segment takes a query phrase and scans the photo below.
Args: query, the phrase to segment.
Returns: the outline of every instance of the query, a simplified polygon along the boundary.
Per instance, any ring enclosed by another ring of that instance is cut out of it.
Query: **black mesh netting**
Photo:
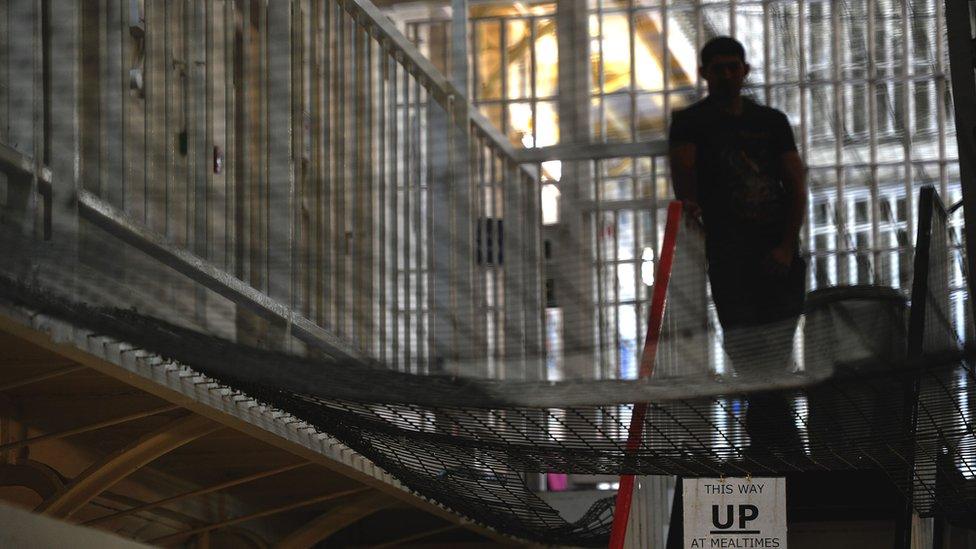
[[[4,278],[0,290],[4,301],[64,320],[174,360],[219,382],[305,421],[368,457],[416,492],[497,530],[527,539],[592,547],[606,543],[612,516],[612,497],[598,501],[582,519],[570,524],[526,486],[522,474],[548,472],[700,476],[780,474],[805,471],[881,470],[902,490],[908,489],[907,462],[915,460],[915,507],[923,516],[976,517],[976,444],[967,406],[976,399],[972,352],[943,352],[900,364],[852,364],[841,368],[828,380],[799,389],[667,400],[650,404],[642,443],[635,453],[624,452],[631,405],[615,405],[542,408],[493,404],[489,382],[433,376],[423,378],[361,365],[299,358],[286,354],[251,348],[179,327],[126,310],[92,307]],[[778,439],[779,418],[750,418],[747,432],[745,408],[761,400],[766,407],[780,402],[804,428],[802,440]],[[912,435],[909,418],[914,405],[903,396],[918,382],[917,427]],[[250,376],[256,371],[274,372],[275,381]],[[750,443],[749,437],[765,437],[761,451]],[[404,383],[427,387],[427,392],[404,390]],[[305,379],[305,391],[287,379]],[[549,384],[540,383],[535,389],[541,394]]]

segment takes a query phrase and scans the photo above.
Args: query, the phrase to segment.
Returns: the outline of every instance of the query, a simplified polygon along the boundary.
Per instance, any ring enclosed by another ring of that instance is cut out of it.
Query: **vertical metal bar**
[[[201,26],[204,9],[204,2],[194,2],[186,7],[184,34],[186,42],[187,101],[184,107],[186,115],[187,149],[187,182],[191,194],[187,204],[192,220],[192,231],[189,231],[188,239],[192,244],[192,250],[198,257],[207,258],[207,225],[208,189],[206,172],[202,169],[201,148],[205,146],[205,141],[201,135],[201,126],[204,122],[206,71],[205,31]],[[197,309],[198,318],[202,318],[203,311]]]
[[[435,315],[441,316],[441,301],[450,302],[450,290],[445,291],[439,295],[434,295],[441,290],[439,273],[446,272],[447,287],[451,286],[451,263],[440,250],[450,248],[451,213],[443,221],[448,231],[441,232],[442,227],[438,227],[438,238],[435,246],[434,225],[435,202],[437,204],[438,220],[441,205],[447,202],[449,210],[450,199],[440,199],[446,196],[449,188],[454,128],[450,117],[446,116],[430,91],[431,82],[425,80],[423,108],[426,116],[426,129],[423,136],[426,162],[426,189],[423,195],[425,211],[423,238],[425,254],[423,265],[426,271],[423,287],[423,303],[426,308],[424,327],[426,352],[425,373],[429,373],[434,360],[443,357],[441,342],[445,335],[444,324]],[[445,147],[433,147],[439,134]],[[447,268],[435,270],[435,263],[438,259]],[[440,295],[446,295],[448,300],[442,300]],[[432,114],[432,109],[437,109],[437,115]],[[443,121],[448,120],[445,129]],[[446,232],[447,238],[441,238]]]
[[[158,157],[161,151],[157,150],[158,140],[156,135],[158,130],[157,113],[157,80],[158,74],[156,64],[158,38],[158,33],[146,33],[144,40],[144,62],[143,66],[144,112],[145,159],[141,176],[143,188],[145,219],[146,226],[154,231],[161,232],[157,226],[158,217],[156,213],[154,196]],[[145,8],[144,16],[146,29],[152,26],[162,27],[157,19],[158,4],[150,3]],[[234,66],[228,63],[228,67]]]
[[[909,43],[910,39],[908,0],[901,0],[901,8],[900,12],[901,22],[902,44],[902,102],[901,106],[903,158],[904,164],[904,178],[906,193],[906,206],[913,206],[914,192],[914,171],[912,161],[913,156],[912,145],[912,120],[910,107],[912,103],[911,86],[911,80],[914,72],[910,55]],[[909,216],[909,231],[914,230],[914,224],[911,216]],[[885,32],[889,35],[895,34],[892,32]],[[886,29],[890,31],[895,29]]]
[[[268,295],[282,303],[293,306],[295,293],[292,287],[294,236],[295,173],[291,166],[294,149],[293,137],[296,133],[292,124],[293,113],[291,107],[294,90],[292,75],[292,0],[284,2],[272,2],[261,12],[266,14],[266,73],[265,83],[267,94],[263,103],[267,105],[267,132],[262,132],[267,145],[268,165],[266,179],[267,213],[266,240],[264,244],[267,248]]]
[[[400,293],[398,249],[399,237],[398,227],[399,215],[399,186],[400,178],[398,174],[399,159],[398,136],[399,131],[397,111],[398,91],[398,76],[399,70],[395,52],[391,50],[388,63],[392,70],[389,74],[390,91],[388,103],[390,126],[390,187],[391,191],[390,224],[392,235],[390,239],[390,256],[392,260],[391,273],[392,285],[391,290],[392,302],[391,306],[392,332],[392,362],[395,369],[400,363],[400,342],[399,331],[400,309]],[[406,370],[405,362],[403,367],[397,369]]]
[[[223,55],[224,127],[225,137],[223,145],[224,159],[223,168],[226,193],[225,206],[225,267],[228,272],[235,273],[238,267],[235,253],[237,237],[234,229],[237,225],[236,210],[236,183],[237,163],[229,160],[238,146],[237,136],[234,127],[235,113],[239,107],[234,100],[234,75],[235,69],[234,46],[236,42],[234,1],[225,0],[223,14]],[[149,64],[147,47],[146,67]]]
[[[598,140],[604,142],[608,139],[608,134],[606,115],[606,77],[605,62],[604,39],[604,19],[603,6],[604,0],[596,0],[596,9],[598,32],[598,70],[597,74],[598,86],[597,94],[599,99],[598,115],[600,120],[598,121],[599,133]],[[589,27],[589,15],[587,12],[587,30]],[[591,94],[591,90],[587,90],[587,97]]]
[[[473,95],[468,88],[468,45],[467,36],[468,14],[468,0],[451,0],[452,13],[451,24],[451,32],[449,48],[445,48],[450,52],[449,66],[450,64],[450,75],[455,87],[461,95],[460,99],[466,100]]]
[[[946,153],[946,111],[945,100],[946,92],[945,55],[944,42],[946,38],[945,33],[945,23],[944,4],[938,0],[934,0],[935,12],[934,20],[935,34],[933,38],[935,45],[936,70],[935,79],[935,94],[936,116],[940,189],[941,196],[948,196],[948,175]]]
[[[222,257],[216,248],[218,235],[224,232],[218,230],[217,223],[224,221],[221,204],[225,197],[224,192],[217,192],[212,163],[212,145],[215,141],[214,130],[214,113],[215,107],[213,78],[211,69],[214,65],[214,31],[212,22],[214,5],[213,1],[205,1],[198,6],[194,18],[198,26],[197,44],[204,52],[196,51],[197,59],[194,67],[198,77],[196,98],[199,102],[197,107],[196,140],[195,155],[197,179],[196,183],[198,196],[202,196],[202,204],[197,203],[197,242],[203,256],[218,266],[223,266]],[[202,288],[196,288],[196,300],[199,318],[206,319],[206,291]]]
[[[529,190],[531,209],[532,247],[527,262],[533,270],[532,305],[528,313],[532,323],[526,326],[526,332],[530,335],[529,343],[530,355],[533,374],[528,379],[545,379],[546,374],[545,367],[545,321],[546,313],[544,260],[543,253],[544,248],[542,227],[540,178],[524,177],[524,183]],[[542,174],[542,169],[538,168],[535,173]]]
[[[33,28],[35,19],[40,19],[40,13],[35,13],[35,2],[31,0],[3,2],[3,22],[7,27],[2,46],[5,50],[3,56],[4,90],[2,99],[4,103],[4,115],[0,120],[4,128],[4,142],[29,158],[38,157],[36,132],[38,104],[34,87],[36,82],[36,41],[42,37],[23,30]],[[14,226],[27,238],[36,236],[38,205],[38,180],[36,171],[32,175],[25,177],[18,175],[0,175],[0,190],[5,187],[4,198],[0,198],[0,208],[11,218],[3,220]]]
[[[322,31],[320,52],[322,57],[322,73],[324,80],[321,86],[321,104],[322,112],[318,118],[323,122],[319,133],[322,139],[320,147],[322,158],[322,164],[319,169],[322,177],[320,184],[322,188],[322,208],[323,216],[321,230],[322,261],[319,267],[321,271],[322,291],[319,300],[322,311],[321,316],[323,325],[335,329],[334,306],[334,295],[337,289],[334,284],[335,264],[334,198],[334,143],[335,121],[334,117],[336,100],[335,89],[335,48],[334,16],[336,8],[332,1],[314,2],[321,7]]]
[[[271,203],[269,189],[270,184],[269,113],[270,102],[273,100],[270,95],[271,85],[269,75],[269,35],[268,12],[270,8],[267,4],[258,6],[259,68],[258,72],[260,95],[259,105],[260,111],[257,128],[259,145],[258,191],[257,205],[259,214],[257,249],[261,280],[259,288],[271,296],[271,273],[272,263],[270,231],[273,221],[270,217]]]
[[[477,196],[475,200],[475,220],[479,228],[477,232],[478,237],[479,261],[477,279],[479,283],[473,297],[476,299],[475,312],[479,317],[474,325],[476,330],[483,331],[479,328],[484,325],[486,348],[488,340],[492,342],[492,352],[486,354],[488,361],[486,373],[487,377],[495,377],[494,369],[497,365],[498,357],[494,332],[486,332],[489,328],[486,313],[492,315],[491,330],[497,330],[497,318],[493,308],[497,307],[497,295],[494,290],[493,272],[488,268],[487,247],[487,221],[491,214],[488,206],[487,193],[492,192],[496,171],[494,155],[490,151],[486,154],[487,143],[483,136],[479,135],[475,143],[479,165],[478,172]],[[492,280],[492,293],[489,301],[488,288],[489,280]]]
[[[427,373],[425,361],[425,354],[424,305],[423,292],[426,275],[423,268],[424,262],[423,219],[421,202],[424,196],[421,159],[423,144],[421,132],[423,105],[421,98],[422,88],[420,81],[421,77],[419,69],[413,80],[414,92],[413,96],[415,116],[412,131],[414,131],[413,148],[413,172],[415,194],[414,201],[414,217],[415,261],[414,265],[415,273],[416,346],[417,368],[417,373]]]
[[[471,104],[475,105],[480,96],[479,89],[480,81],[479,77],[480,57],[480,50],[478,47],[478,31],[480,27],[480,21],[471,21],[471,35],[469,44],[470,48],[471,62],[470,72],[471,78],[471,87],[467,94],[470,99]]]
[[[770,5],[769,0],[763,0],[762,7],[763,29],[763,69],[764,91],[764,100],[768,106],[771,102],[771,60],[771,44],[770,21],[770,13],[769,15]]]
[[[539,147],[538,140],[538,108],[537,94],[536,43],[537,35],[536,31],[537,25],[537,19],[531,17],[527,22],[529,29],[530,75],[530,87],[531,109],[532,124],[531,129],[533,137],[532,142],[532,147]],[[542,172],[539,169],[540,178]]]
[[[335,284],[334,288],[335,306],[335,327],[341,335],[348,335],[349,320],[346,309],[346,301],[349,293],[346,287],[346,277],[348,245],[346,218],[348,209],[345,195],[347,162],[345,153],[347,132],[346,106],[349,102],[347,79],[349,72],[347,65],[347,18],[341,2],[337,1],[334,13],[337,37],[336,60],[336,90],[335,94],[336,116],[332,126],[336,128],[334,142],[336,147],[334,192],[335,242]]]
[[[652,184],[650,216],[650,234],[645,236],[646,245],[651,247],[652,251],[652,261],[651,265],[652,273],[656,273],[656,268],[659,258],[659,238],[658,223],[660,207],[660,203],[658,195],[659,164],[666,162],[663,156],[656,157],[651,157],[651,180]],[[651,294],[656,281],[652,279],[652,284],[646,291]],[[646,334],[646,325],[643,329]]]
[[[976,272],[976,82],[972,70],[976,60],[976,53],[972,49],[972,29],[973,21],[972,2],[967,6],[962,2],[948,2],[945,6],[945,18],[951,76],[951,81],[958,153],[961,190],[962,194],[967,265],[970,275],[967,280],[971,306],[976,313],[976,299],[971,298],[976,294],[976,277],[971,275]]]
[[[32,46],[32,85],[33,89],[32,98],[32,135],[33,139],[32,148],[34,163],[34,174],[31,184],[31,190],[36,200],[38,195],[38,175],[45,166],[44,159],[44,145],[45,141],[44,122],[47,115],[44,95],[45,91],[44,78],[44,8],[41,0],[33,0],[32,34],[34,38]],[[34,217],[35,236],[46,241],[50,238],[51,226],[50,228],[51,213],[48,209],[50,205],[47,199],[39,207],[37,201],[32,208],[32,213]]]
[[[454,236],[454,217],[451,205],[452,184],[454,121],[451,110],[457,97],[448,98],[446,107],[437,102],[433,94],[428,91],[425,102],[426,112],[424,119],[426,127],[423,143],[426,150],[426,182],[424,226],[424,241],[426,252],[424,265],[427,272],[424,283],[427,335],[427,362],[441,372],[444,359],[454,356],[452,347],[453,331],[451,295],[454,290],[452,253],[457,246]],[[433,56],[443,57],[449,49],[445,44],[446,40],[441,40],[431,44]],[[433,219],[441,221],[435,227]]]
[[[583,214],[592,216],[593,222],[592,238],[594,239],[596,276],[597,284],[597,314],[598,324],[597,328],[599,352],[599,374],[602,378],[607,376],[608,335],[606,284],[606,271],[607,267],[606,252],[604,248],[605,214],[602,207],[602,192],[600,183],[602,179],[601,160],[593,160],[591,173],[593,174],[591,179],[593,202],[592,210]],[[586,261],[587,266],[592,261]]]
[[[628,36],[629,80],[629,100],[630,114],[629,119],[630,129],[630,137],[627,141],[636,141],[638,138],[638,124],[636,70],[636,48],[637,34],[635,22],[635,13],[633,0],[628,0],[626,7],[628,30]],[[636,164],[632,164],[632,169],[636,168]],[[662,73],[668,67],[663,67]],[[636,192],[631,195],[636,198]]]
[[[484,233],[489,234],[493,245],[491,250],[486,246],[484,250],[484,268],[491,278],[492,302],[490,310],[492,317],[492,351],[491,356],[495,370],[492,375],[497,378],[505,378],[507,363],[514,358],[507,351],[508,336],[510,328],[507,322],[507,317],[504,313],[510,306],[507,293],[502,292],[502,285],[508,283],[508,277],[499,261],[500,254],[498,252],[500,248],[498,220],[505,218],[499,213],[498,192],[506,193],[505,184],[508,178],[503,159],[492,149],[491,162],[493,173],[488,190],[490,194],[490,209],[486,210]],[[510,239],[508,243],[511,249],[512,245]]]
[[[163,56],[162,71],[164,75],[164,121],[163,126],[164,160],[165,169],[163,170],[164,184],[165,188],[162,199],[163,203],[162,213],[164,234],[172,238],[171,207],[171,199],[175,183],[174,176],[174,160],[173,139],[169,137],[174,135],[172,123],[174,90],[173,89],[172,75],[173,69],[171,61],[172,57],[172,22],[171,3],[165,1],[163,11],[164,22],[163,27]]]
[[[867,82],[869,149],[869,159],[872,233],[871,244],[875,251],[872,258],[875,266],[874,271],[874,284],[884,284],[880,279],[881,254],[878,250],[879,246],[880,234],[878,222],[879,213],[878,186],[878,177],[877,124],[877,96],[875,87],[878,78],[876,62],[877,48],[875,26],[876,10],[877,4],[875,0],[867,0],[867,7]]]
[[[352,247],[349,264],[350,277],[349,282],[350,299],[352,307],[350,308],[351,336],[354,341],[362,341],[362,319],[366,315],[364,298],[365,289],[363,282],[363,238],[365,220],[363,213],[363,139],[366,122],[365,115],[363,81],[365,76],[364,67],[362,31],[359,24],[358,15],[354,12],[347,15],[350,19],[350,45],[352,49],[352,68],[350,76],[352,80],[352,125],[351,132],[347,134],[348,142],[352,149],[349,154],[352,174],[347,191],[351,200],[350,215],[352,222],[350,229]]]
[[[388,270],[387,260],[389,253],[387,227],[387,197],[389,190],[387,186],[387,98],[386,93],[389,77],[389,67],[388,52],[385,39],[381,38],[377,48],[377,80],[378,84],[377,93],[377,147],[379,175],[378,180],[378,254],[379,289],[378,310],[379,326],[378,324],[379,358],[384,363],[389,361],[387,337],[388,320],[387,305],[387,296],[390,278]]]
[[[838,228],[836,239],[836,249],[841,250],[847,247],[845,237],[848,231],[846,217],[845,180],[845,173],[842,162],[843,156],[843,134],[844,116],[842,104],[843,100],[841,85],[842,69],[841,47],[843,35],[838,4],[831,4],[832,27],[834,31],[832,35],[832,69],[833,109],[835,153],[834,164],[835,169],[837,205],[835,211],[835,217]],[[848,263],[849,253],[840,252],[837,259],[838,269],[837,275],[839,284],[849,283]]]
[[[528,343],[531,354],[533,371],[535,371],[538,379],[544,379],[548,377],[546,369],[546,308],[548,304],[546,300],[546,266],[544,234],[542,224],[542,203],[541,186],[536,186],[537,180],[526,178],[526,182],[531,184],[533,192],[529,193],[531,210],[534,214],[532,225],[532,252],[529,263],[533,269],[533,283],[535,299],[535,305],[529,312],[529,317],[532,321],[531,330],[525,330],[533,336]],[[542,174],[542,166],[537,164],[535,173]]]
[[[693,8],[696,26],[695,33],[695,51],[696,53],[700,52],[703,45],[704,25],[704,20],[700,1],[695,1]],[[703,85],[703,80],[697,70],[695,76],[695,85],[699,96],[703,95],[704,86]]]
[[[632,239],[633,243],[632,253],[633,279],[633,304],[635,327],[635,344],[639,345],[639,340],[641,332],[640,299],[641,269],[641,251],[640,247],[641,239],[641,208],[636,207],[631,210],[633,233]],[[633,198],[642,198],[640,194],[639,179],[638,175],[639,171],[639,159],[635,157],[631,159],[634,185]]]
[[[293,224],[292,229],[292,299],[293,307],[307,318],[311,318],[311,305],[310,294],[314,274],[311,262],[311,231],[315,213],[310,173],[312,156],[310,137],[311,114],[313,110],[306,92],[309,69],[306,45],[313,22],[307,8],[308,0],[294,0],[291,12],[291,68],[292,90],[291,118],[292,176],[296,185],[292,205]]]
[[[197,36],[194,16],[197,3],[184,1],[181,6],[179,25],[181,74],[181,118],[180,122],[181,132],[180,155],[180,197],[179,211],[181,231],[180,240],[182,245],[196,253],[196,234],[195,201],[197,197],[196,174],[196,141],[197,118],[195,109],[198,102],[196,95],[197,70],[195,66]],[[186,291],[190,288],[180,280],[177,285],[180,290]]]
[[[238,127],[241,131],[237,136],[237,148],[235,154],[238,174],[238,205],[237,210],[238,224],[236,248],[238,252],[238,277],[254,285],[255,279],[253,257],[253,231],[254,219],[252,206],[254,191],[252,184],[254,164],[250,154],[254,147],[252,98],[254,84],[250,68],[252,35],[251,14],[251,2],[243,1],[240,17],[241,21],[240,80],[238,84],[240,102],[237,106],[240,119]],[[168,144],[167,134],[163,138]],[[164,125],[164,130],[168,132],[168,127]]]
[[[498,18],[499,27],[500,47],[501,96],[502,106],[502,134],[508,139],[510,134],[509,121],[509,108],[511,103],[508,92],[508,66],[509,68],[507,37],[507,21],[503,18]]]
[[[205,116],[203,133],[200,145],[200,170],[204,175],[208,207],[206,213],[206,256],[217,266],[224,267],[223,242],[226,232],[223,228],[227,218],[224,216],[226,193],[224,189],[218,189],[213,168],[213,145],[218,141],[215,132],[215,112],[218,106],[216,98],[215,74],[213,69],[217,61],[215,53],[215,18],[219,16],[215,1],[206,1],[203,7],[204,54],[203,81],[204,96],[203,107]]]
[[[493,204],[495,222],[504,218],[507,235],[505,242],[504,264],[501,263],[501,246],[499,225],[495,224],[494,239],[495,243],[493,267],[497,276],[502,278],[503,290],[502,301],[504,308],[501,312],[501,321],[504,326],[503,335],[504,357],[502,371],[498,372],[503,379],[524,379],[524,350],[522,342],[525,335],[522,311],[526,304],[523,289],[523,264],[521,255],[524,251],[524,224],[525,214],[520,210],[526,206],[522,200],[517,175],[517,166],[512,164],[510,159],[500,156],[502,181],[493,196],[493,200],[497,201],[496,194],[501,193],[501,203]]]
[[[730,35],[734,37],[737,35],[737,23],[736,19],[737,13],[737,9],[736,0],[729,0],[728,8],[729,12],[729,23]]]
[[[126,141],[126,109],[128,101],[128,94],[123,88],[125,81],[122,77],[121,69],[124,64],[123,35],[121,31],[122,8],[120,0],[105,0],[102,24],[103,28],[102,42],[104,47],[101,57],[103,62],[101,80],[102,136],[103,140],[100,167],[100,173],[105,185],[105,199],[130,214],[134,213],[127,208],[126,197],[126,174],[124,169]],[[125,266],[123,260],[119,266]]]
[[[670,29],[669,25],[668,2],[662,2],[660,10],[661,18],[661,45],[662,57],[661,64],[662,68],[663,108],[663,112],[667,122],[667,118],[671,116],[671,84],[670,80],[671,66],[671,55],[668,41]],[[656,182],[654,182],[654,188],[656,189]],[[656,196],[656,190],[652,193]],[[655,242],[652,247],[656,246]]]
[[[370,23],[366,20],[363,29],[366,64],[365,69],[365,82],[366,95],[365,148],[363,152],[363,160],[365,164],[366,197],[364,209],[367,213],[365,242],[368,262],[366,269],[368,273],[366,280],[366,298],[369,315],[365,330],[368,340],[362,344],[363,348],[369,349],[373,356],[379,356],[377,320],[381,318],[378,309],[377,293],[382,283],[377,279],[377,271],[378,255],[382,255],[376,240],[377,231],[374,224],[377,220],[376,177],[372,161],[380,155],[375,145],[376,130],[375,107],[374,50]]]
[[[797,0],[797,60],[797,76],[799,88],[800,134],[800,150],[804,160],[809,163],[810,159],[809,150],[809,128],[807,112],[807,95],[808,87],[807,83],[806,34],[806,0]],[[803,226],[804,238],[809,250],[815,250],[815,245],[811,233],[812,220],[808,211],[812,206],[812,200],[808,200],[809,205],[806,222]],[[811,289],[813,278],[810,274],[813,269],[807,268],[807,287]]]
[[[45,156],[52,173],[52,216],[55,220],[52,237],[56,240],[66,262],[70,265],[77,261],[78,247],[78,217],[75,199],[79,182],[77,168],[79,157],[78,153],[80,144],[78,111],[80,64],[79,37],[80,4],[73,2],[52,2],[47,5],[49,30],[48,34],[50,71],[47,76],[50,83],[48,102],[52,109],[47,112],[50,144]],[[73,271],[65,281],[69,288],[74,286]]]
[[[612,341],[614,362],[613,366],[614,370],[612,374],[613,378],[619,378],[620,372],[621,357],[620,352],[621,343],[620,336],[620,312],[621,308],[619,286],[619,243],[620,221],[619,211],[615,210],[611,213],[613,220],[613,233],[612,270],[610,276],[610,280],[613,286],[613,309],[614,329]]]
[[[322,88],[324,77],[322,70],[322,53],[325,40],[321,35],[323,2],[311,1],[309,5],[309,13],[310,75],[308,84],[310,91],[310,147],[311,151],[309,179],[313,188],[312,193],[312,222],[308,235],[311,240],[309,244],[310,307],[314,321],[320,326],[324,324],[322,301],[324,289],[323,271],[324,255],[324,240],[322,236],[325,214],[323,206],[325,180],[323,171],[324,157],[322,147],[324,129],[323,116]]]
[[[403,71],[402,103],[403,119],[403,156],[402,160],[403,172],[403,203],[402,226],[403,237],[402,264],[404,297],[403,301],[404,347],[404,366],[406,370],[415,373],[411,357],[413,349],[411,328],[411,287],[410,282],[412,278],[411,271],[411,201],[412,171],[410,167],[412,156],[412,129],[410,117],[410,73],[408,67],[408,61],[404,60]]]

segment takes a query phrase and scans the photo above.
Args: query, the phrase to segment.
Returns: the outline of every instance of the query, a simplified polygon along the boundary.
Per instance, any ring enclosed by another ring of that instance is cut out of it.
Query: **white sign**
[[[688,549],[785,549],[787,545],[786,498],[786,478],[740,478],[700,479],[683,479],[684,527],[684,547]]]

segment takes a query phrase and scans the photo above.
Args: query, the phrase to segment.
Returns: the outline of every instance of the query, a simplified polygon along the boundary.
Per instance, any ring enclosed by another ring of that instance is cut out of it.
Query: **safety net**
[[[133,348],[152,368],[177,368],[204,376],[212,390],[254,399],[363,454],[418,494],[503,533],[547,543],[598,547],[608,541],[615,501],[601,497],[579,520],[569,521],[538,490],[547,473],[598,475],[736,476],[870,470],[882,473],[926,516],[971,517],[976,510],[976,389],[959,215],[947,213],[931,183],[950,201],[958,194],[958,163],[945,143],[952,135],[941,2],[595,2],[557,26],[553,3],[472,6],[469,74],[444,58],[460,59],[445,22],[403,23],[394,3],[385,12],[367,0],[108,2],[18,2],[3,21],[9,30],[0,37],[0,300],[3,306],[57,318]],[[665,138],[669,116],[704,95],[696,57],[704,41],[721,34],[739,35],[754,66],[744,94],[784,111],[809,169],[809,218],[798,263],[780,277],[801,282],[801,297],[776,318],[729,323],[710,275],[704,228],[673,201]]]
[[[801,328],[785,335],[790,351],[768,350],[776,341],[751,349],[752,366],[763,376],[739,375],[733,359],[722,374],[708,367],[703,355],[722,351],[718,325],[709,322],[701,234],[696,221],[682,221],[680,207],[671,208],[674,252],[654,374],[643,380],[506,381],[441,374],[421,375],[396,371],[376,360],[260,348],[146,314],[154,301],[134,301],[126,308],[110,303],[121,295],[122,281],[79,263],[75,271],[77,292],[65,292],[66,254],[61,250],[46,256],[47,243],[34,244],[6,231],[5,251],[30,255],[5,264],[1,293],[6,303],[64,320],[162,357],[158,368],[172,363],[210,377],[217,386],[254,398],[331,435],[383,467],[411,489],[483,524],[525,539],[577,545],[605,545],[612,517],[613,497],[598,501],[580,520],[570,524],[530,488],[526,476],[550,472],[621,475],[738,476],[817,471],[878,470],[913,498],[920,514],[971,515],[976,504],[972,424],[968,406],[975,395],[973,356],[961,347],[945,317],[947,280],[956,264],[945,223],[946,216],[933,191],[925,191],[922,202],[933,213],[921,215],[918,266],[927,276],[916,279],[910,320],[904,297],[878,288],[832,289],[809,297]],[[627,442],[636,403],[646,407],[637,444]]]

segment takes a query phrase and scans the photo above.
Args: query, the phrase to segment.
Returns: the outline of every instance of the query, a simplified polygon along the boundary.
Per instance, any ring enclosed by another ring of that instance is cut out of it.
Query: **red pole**
[[[672,201],[669,205],[665,230],[659,262],[657,266],[644,346],[640,364],[639,378],[649,378],[653,371],[657,349],[662,329],[668,285],[670,280],[680,219],[682,214],[682,206],[680,201]],[[624,543],[632,500],[634,476],[625,474],[620,477],[619,486],[615,502],[615,508],[609,549],[621,549]],[[637,403],[634,407],[629,428],[626,449],[627,455],[635,453],[641,444],[644,420],[647,408],[647,403]]]

